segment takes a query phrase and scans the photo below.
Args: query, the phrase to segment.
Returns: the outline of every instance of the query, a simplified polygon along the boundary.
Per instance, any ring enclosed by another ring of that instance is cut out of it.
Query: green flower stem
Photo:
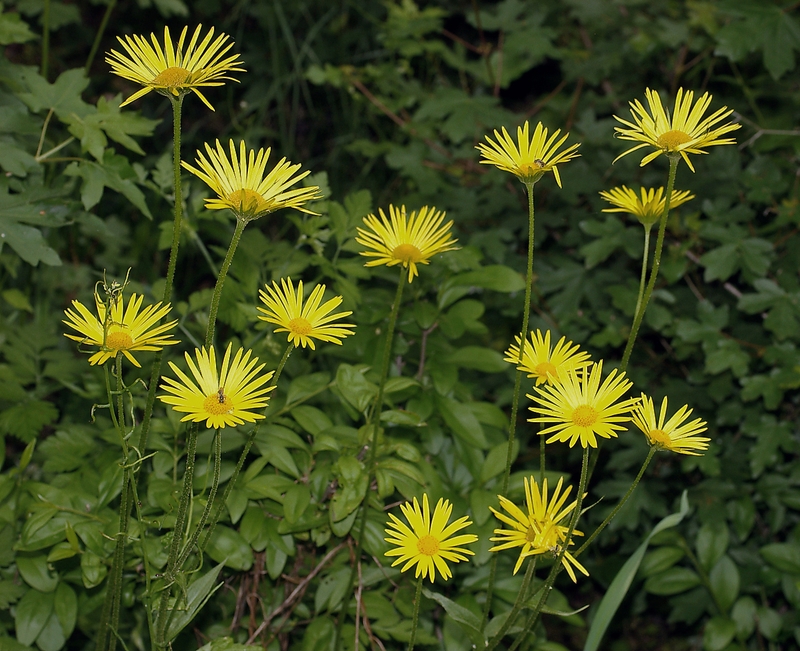
[[[518,365],[524,360],[524,349],[527,338],[533,278],[534,238],[534,182],[525,183],[528,199],[528,215],[529,219],[528,248],[525,295],[524,302],[522,328],[519,349]],[[509,483],[511,467],[513,460],[513,450],[523,371],[517,370],[513,393],[509,426],[506,464],[502,479],[500,494],[506,495]],[[481,624],[481,631],[485,628],[490,613],[497,567],[498,556],[494,555],[491,561],[484,608]],[[540,460],[543,475],[544,463],[544,456],[543,452]]]
[[[661,217],[651,273],[641,303],[637,308],[620,367],[620,371],[626,371],[635,341],[650,299],[658,276],[668,216],[670,211],[671,195],[673,191],[678,163],[681,158],[677,155],[669,155],[670,164],[664,211]]]
[[[257,435],[262,421],[258,421],[254,426],[249,436],[241,453],[233,474],[229,479],[222,497],[210,521],[209,528],[199,547],[201,554],[207,545],[230,495],[235,485],[250,449]],[[279,378],[290,355],[295,347],[293,343],[289,343],[285,351],[271,382],[271,386],[277,386]]]
[[[409,643],[407,651],[413,651],[415,644],[418,625],[420,605],[422,594],[423,576],[421,573],[417,581],[413,610],[412,625]]]
[[[351,594],[355,581],[363,543],[366,527],[369,499],[369,489],[374,473],[374,467],[377,457],[378,437],[384,390],[390,364],[393,339],[404,288],[406,283],[407,270],[401,266],[399,280],[394,300],[391,309],[378,389],[371,413],[368,418],[367,432],[372,428],[372,437],[370,442],[367,466],[367,490],[361,505],[361,521],[356,542],[354,561],[345,595]],[[335,635],[335,651],[340,651],[342,629],[346,615],[346,607],[343,605],[338,619]]]
[[[541,596],[523,631],[519,634],[509,651],[514,651],[525,640],[535,624],[545,604],[556,579],[562,568],[562,560],[567,551],[580,515],[588,478],[588,466],[589,450],[587,446],[583,451],[581,473],[576,503],[567,534],[543,587]]]
[[[237,218],[236,225],[226,256],[221,267],[213,293],[209,312],[209,316],[205,339],[205,347],[209,348],[213,342],[215,326],[217,318],[218,309],[222,291],[226,277],[234,255],[247,221]]]
[[[165,647],[168,643],[166,639],[167,627],[167,610],[172,586],[178,571],[177,561],[181,550],[187,515],[191,501],[198,428],[198,424],[192,423],[188,430],[187,450],[182,491],[178,509],[164,577],[166,584],[162,592],[156,619],[156,645],[161,648]]]
[[[642,303],[645,288],[647,272],[647,265],[649,258],[650,233],[652,228],[652,224],[643,225],[644,231],[644,243],[642,264],[639,287],[634,315],[638,314]]]
[[[651,446],[648,454],[636,477],[628,490],[616,506],[605,519],[573,555],[576,559],[602,531],[618,513],[632,494],[635,489],[642,478],[657,449],[653,446]]]
[[[527,598],[528,593],[534,574],[536,563],[536,556],[532,556],[529,562],[520,591],[511,611],[498,632],[486,647],[486,651],[492,651],[502,640],[515,621]]]
[[[49,61],[50,26],[50,0],[44,0],[42,19],[42,49],[41,72],[41,76],[46,80],[48,75]]]
[[[174,195],[173,235],[167,273],[162,300],[164,304],[170,302],[182,227],[182,196],[180,167],[181,135],[181,114],[183,95],[179,94],[178,98],[171,98],[173,113],[173,173]],[[145,454],[151,425],[151,420],[155,402],[155,394],[157,389],[163,357],[163,349],[157,351],[153,363],[140,433],[137,446],[140,459]],[[134,480],[138,475],[140,465],[134,471]]]
[[[117,3],[117,0],[110,0],[108,4],[98,29],[96,35],[86,62],[84,72],[88,78],[91,67],[101,42],[103,36],[108,24],[111,14]]]

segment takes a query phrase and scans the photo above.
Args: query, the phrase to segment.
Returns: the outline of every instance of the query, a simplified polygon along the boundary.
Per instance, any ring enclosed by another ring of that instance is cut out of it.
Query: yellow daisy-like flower
[[[547,172],[552,172],[559,187],[562,187],[557,165],[567,162],[579,156],[577,150],[581,143],[572,144],[562,151],[557,152],[569,135],[568,133],[559,139],[560,129],[555,131],[548,140],[548,131],[541,122],[536,125],[532,140],[529,136],[529,125],[526,120],[523,127],[517,127],[517,143],[514,143],[504,126],[501,133],[494,129],[495,141],[486,136],[488,144],[479,143],[476,147],[485,159],[480,161],[481,164],[491,164],[518,177],[524,183],[534,184]]]
[[[401,569],[402,573],[416,564],[415,578],[421,576],[433,582],[437,569],[446,581],[453,575],[446,561],[455,563],[468,560],[467,556],[474,555],[472,551],[460,546],[477,542],[478,536],[471,534],[453,535],[473,523],[465,516],[447,525],[453,509],[450,501],[440,498],[431,517],[427,494],[423,494],[422,508],[415,497],[412,504],[407,502],[399,506],[409,525],[390,513],[385,531],[388,536],[385,540],[395,547],[384,554],[390,557],[397,556],[391,567],[405,563]]]
[[[687,423],[685,423],[693,411],[685,405],[667,421],[667,397],[663,399],[658,418],[656,418],[653,400],[642,392],[641,401],[633,413],[633,422],[646,436],[651,446],[661,450],[667,450],[685,455],[702,456],[696,450],[704,451],[708,449],[709,438],[697,436],[703,432],[707,431],[706,422],[699,418]]]
[[[393,266],[400,264],[408,270],[408,283],[412,282],[414,277],[418,275],[417,264],[429,264],[430,258],[439,253],[457,249],[455,239],[451,239],[450,227],[454,224],[452,220],[442,225],[446,213],[424,205],[419,211],[413,211],[407,219],[405,205],[399,208],[389,205],[390,220],[380,208],[380,220],[373,213],[362,219],[369,230],[358,228],[357,242],[371,250],[360,252],[364,256],[375,258],[364,265],[370,267],[382,265]]]
[[[521,547],[520,554],[513,572],[515,575],[521,567],[525,558],[535,555],[549,553],[555,555],[559,553],[569,531],[569,515],[576,507],[576,501],[564,506],[572,489],[571,485],[562,493],[563,478],[559,480],[552,497],[548,498],[548,484],[545,478],[541,491],[534,477],[524,479],[527,513],[503,496],[498,496],[501,506],[509,515],[504,514],[490,507],[493,514],[502,522],[510,526],[511,530],[501,529],[494,529],[495,537],[489,541],[501,543],[490,549],[492,552]],[[577,582],[573,567],[588,577],[588,572],[569,552],[565,552],[561,562],[572,580]],[[582,532],[574,530],[573,535],[583,536]]]
[[[317,285],[303,305],[304,293],[303,284],[300,280],[296,291],[290,278],[282,279],[280,286],[274,280],[272,287],[265,285],[266,291],[260,289],[259,294],[261,300],[267,307],[257,309],[265,315],[259,315],[258,319],[281,326],[274,332],[288,332],[288,341],[296,345],[310,346],[313,351],[315,347],[314,339],[341,345],[341,339],[353,334],[354,324],[332,322],[351,315],[351,311],[332,313],[342,302],[342,296],[337,296],[320,305],[326,288],[326,285]]]
[[[171,308],[170,304],[164,305],[160,302],[141,309],[143,296],[132,294],[125,310],[123,297],[121,293],[117,295],[111,306],[110,314],[107,314],[106,306],[96,291],[95,298],[97,317],[93,315],[87,307],[77,300],[72,301],[73,310],[69,309],[65,310],[67,319],[62,322],[82,335],[65,334],[69,339],[101,348],[89,358],[90,365],[103,364],[120,352],[136,367],[141,366],[132,353],[136,351],[157,351],[168,345],[180,343],[166,333],[178,323],[177,319],[158,326],[159,321],[168,314]]]
[[[265,417],[252,411],[266,407],[269,399],[266,394],[273,390],[274,386],[263,387],[273,377],[273,372],[260,374],[266,364],[257,365],[258,357],[251,358],[251,352],[240,348],[231,361],[232,344],[228,344],[219,373],[217,369],[215,351],[212,345],[208,351],[204,348],[195,350],[196,364],[187,352],[185,357],[196,384],[172,362],[168,364],[180,381],[162,375],[163,383],[160,388],[172,395],[159,396],[161,401],[172,406],[175,411],[188,414],[181,421],[206,422],[206,427],[216,429],[239,425]]]
[[[184,46],[188,27],[184,27],[177,44],[173,46],[168,27],[164,31],[164,47],[159,43],[155,35],[151,32],[151,44],[141,35],[117,37],[128,56],[111,49],[105,60],[112,67],[112,73],[144,86],[120,105],[126,105],[154,90],[166,96],[180,97],[192,91],[213,111],[213,107],[198,88],[224,85],[223,80],[238,81],[226,75],[232,72],[243,72],[238,55],[224,56],[233,45],[226,34],[221,34],[212,41],[214,30],[213,26],[198,44],[202,26],[198,25],[184,51]]]
[[[619,155],[615,160],[644,147],[652,147],[656,149],[642,159],[640,166],[644,166],[662,154],[669,156],[681,156],[691,170],[695,171],[687,154],[707,154],[703,148],[720,145],[735,144],[735,139],[721,137],[742,127],[736,123],[729,123],[711,128],[733,113],[734,110],[723,107],[704,119],[704,114],[710,105],[712,98],[706,91],[692,107],[694,93],[680,88],[677,93],[674,109],[671,120],[663,107],[658,93],[650,89],[645,90],[649,109],[649,113],[638,100],[630,102],[633,123],[615,116],[613,117],[625,127],[615,127],[616,135],[621,139],[640,143]]]
[[[571,448],[578,440],[583,447],[597,447],[597,437],[608,438],[617,436],[617,432],[627,429],[620,424],[631,421],[631,413],[639,402],[639,397],[620,401],[621,397],[632,385],[623,372],[619,374],[614,369],[601,384],[602,370],[602,361],[573,374],[569,374],[558,383],[535,387],[538,396],[526,395],[538,405],[528,409],[543,416],[528,421],[553,425],[542,430],[539,435],[553,434],[546,442],[568,441]]]
[[[320,189],[316,186],[288,189],[308,175],[309,171],[293,176],[301,167],[282,158],[265,177],[265,170],[271,149],[250,150],[248,155],[245,142],[240,140],[238,156],[233,139],[229,141],[230,159],[217,139],[215,151],[207,142],[205,147],[208,158],[198,149],[196,161],[197,167],[183,161],[181,165],[204,181],[218,196],[205,200],[205,207],[210,210],[231,209],[238,219],[249,221],[283,208],[293,208],[309,214],[317,214],[303,207],[306,202],[321,198]]]
[[[613,208],[606,208],[601,212],[621,212],[634,215],[644,226],[651,226],[658,221],[663,215],[666,203],[664,188],[660,187],[656,189],[642,187],[639,195],[633,190],[624,185],[610,190],[600,192],[601,197],[612,204]],[[670,202],[670,208],[675,208],[695,198],[689,191],[679,191],[673,190]]]
[[[548,329],[544,334],[538,329],[530,332],[530,340],[525,340],[522,363],[519,359],[519,348],[520,336],[515,336],[516,345],[512,344],[506,352],[505,361],[517,365],[518,370],[526,372],[528,378],[536,378],[536,386],[547,382],[558,382],[568,374],[586,366],[591,363],[589,354],[580,350],[578,345],[575,345],[562,336],[555,346],[551,348],[551,335]]]

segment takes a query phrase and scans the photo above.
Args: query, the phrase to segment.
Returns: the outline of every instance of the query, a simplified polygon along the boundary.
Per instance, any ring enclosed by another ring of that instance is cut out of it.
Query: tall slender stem
[[[219,273],[214,290],[209,311],[209,317],[205,339],[205,344],[206,348],[210,347],[213,342],[215,326],[217,318],[218,309],[224,283],[234,255],[247,221],[237,218],[236,225],[229,247]]]
[[[524,629],[517,637],[509,651],[514,651],[527,637],[537,620],[546,602],[557,576],[562,568],[562,560],[567,552],[578,520],[581,514],[582,504],[588,478],[588,465],[589,451],[587,446],[583,451],[581,473],[577,498],[567,534],[542,589],[542,594]]]
[[[616,506],[596,529],[573,555],[576,559],[589,545],[602,531],[618,513],[627,501],[635,489],[642,478],[657,449],[653,446],[651,446],[648,454],[640,469],[638,474],[625,494]]]
[[[644,243],[639,287],[634,315],[638,314],[642,303],[647,277],[647,265],[649,258],[650,232],[652,228],[652,224],[644,225]]]
[[[406,279],[407,271],[401,267],[399,280],[390,315],[377,395],[368,419],[367,432],[372,431],[367,468],[367,490],[361,506],[361,522],[356,540],[355,557],[347,589],[344,594],[349,595],[352,591],[355,580],[366,528],[369,499],[369,487],[372,481],[377,453],[379,431],[384,389],[389,370],[394,333]],[[343,606],[338,618],[335,636],[334,651],[339,651],[341,643],[341,634],[347,609]]]
[[[414,601],[411,632],[407,651],[413,651],[415,644],[418,625],[420,605],[422,594],[423,575],[421,574],[417,580],[416,591]]]
[[[103,36],[108,24],[111,14],[117,3],[117,0],[109,0],[109,2],[102,18],[85,65],[85,75],[88,77],[90,73],[91,66],[98,50]]]
[[[528,248],[525,292],[522,327],[520,339],[518,365],[523,362],[525,345],[528,335],[528,328],[532,290],[534,251],[534,183],[525,183],[528,200]],[[513,448],[523,371],[517,370],[513,392],[509,425],[506,466],[502,477],[500,494],[504,495],[507,493],[513,456]],[[481,631],[485,628],[491,609],[498,557],[494,555],[490,563],[490,569],[486,595],[481,625]],[[541,467],[544,468],[544,454],[542,450],[541,455]]]
[[[526,600],[530,585],[533,577],[536,564],[536,556],[533,556],[529,561],[522,585],[511,611],[498,632],[486,647],[486,651],[492,651],[501,641],[516,619]]]
[[[50,28],[50,0],[44,0],[42,19],[42,49],[41,72],[41,76],[46,80],[48,76],[49,62]]]
[[[620,371],[626,371],[634,344],[658,276],[667,222],[676,175],[677,167],[680,157],[676,155],[669,155],[670,164],[668,182],[665,200],[665,207],[660,221],[652,268],[645,292],[640,305],[635,314],[620,367]]]

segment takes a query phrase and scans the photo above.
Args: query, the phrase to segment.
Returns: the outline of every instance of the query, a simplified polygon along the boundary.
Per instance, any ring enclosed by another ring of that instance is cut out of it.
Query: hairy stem
[[[536,564],[536,556],[533,556],[529,561],[520,591],[511,611],[498,632],[486,647],[486,651],[492,651],[501,641],[516,619],[527,597],[530,585],[533,578]]]
[[[422,594],[423,575],[421,573],[417,581],[416,590],[414,601],[411,632],[407,651],[413,651],[415,644],[418,625],[420,605]]]
[[[212,297],[209,313],[209,317],[205,339],[205,346],[207,349],[212,345],[219,304],[225,280],[240,239],[247,222],[242,219],[237,219],[235,229],[227,252],[218,276]]]

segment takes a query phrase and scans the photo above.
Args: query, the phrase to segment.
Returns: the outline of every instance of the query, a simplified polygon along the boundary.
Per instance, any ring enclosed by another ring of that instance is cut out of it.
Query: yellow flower
[[[493,552],[518,547],[522,548],[513,572],[515,575],[521,567],[525,558],[545,553],[558,554],[569,531],[569,514],[576,508],[576,501],[564,506],[572,489],[571,485],[561,494],[563,478],[559,480],[552,497],[548,498],[548,479],[544,479],[541,493],[534,477],[524,478],[527,509],[527,514],[504,496],[498,496],[501,505],[510,517],[490,507],[493,514],[502,522],[510,526],[511,530],[499,529],[494,530],[495,537],[489,541],[501,543],[489,550]],[[588,572],[569,552],[565,552],[561,562],[572,580],[576,581],[573,566],[588,577]],[[582,532],[574,529],[573,535],[583,536]]]
[[[333,321],[349,316],[352,312],[348,311],[331,314],[342,302],[342,296],[336,296],[320,306],[326,286],[318,284],[311,293],[304,305],[303,301],[304,295],[303,284],[300,280],[296,291],[290,279],[281,279],[280,287],[274,280],[272,287],[265,285],[266,291],[259,290],[260,299],[267,307],[257,309],[265,315],[259,315],[258,319],[281,326],[274,332],[288,332],[288,341],[296,345],[308,346],[315,350],[314,339],[341,345],[341,339],[353,334],[354,324],[340,323],[332,325]]]
[[[111,67],[113,73],[143,86],[141,90],[137,91],[120,105],[126,105],[154,90],[168,97],[180,97],[192,91],[213,111],[214,109],[201,92],[200,87],[221,86],[223,80],[237,81],[226,75],[231,72],[243,72],[238,55],[224,56],[233,45],[226,34],[221,34],[212,42],[214,31],[213,26],[199,44],[202,25],[198,25],[185,50],[184,45],[188,27],[184,27],[176,47],[172,41],[168,27],[164,31],[164,47],[159,43],[155,34],[151,33],[152,45],[141,35],[117,37],[128,56],[111,49],[105,60]]]
[[[423,494],[422,508],[415,497],[412,504],[407,502],[399,506],[409,525],[407,525],[390,512],[385,532],[389,537],[384,540],[395,547],[384,554],[399,557],[392,563],[392,567],[405,562],[400,571],[404,572],[416,564],[415,579],[421,575],[433,582],[437,569],[446,581],[453,575],[446,561],[455,563],[468,560],[467,555],[475,555],[472,551],[460,546],[476,542],[479,538],[474,534],[452,535],[473,523],[465,516],[448,525],[452,510],[452,506],[449,501],[440,498],[431,517],[427,494]]]
[[[170,304],[162,306],[161,302],[146,307],[140,311],[143,297],[132,294],[125,310],[123,295],[119,293],[112,302],[110,313],[107,318],[106,306],[95,291],[95,300],[98,317],[94,316],[87,307],[77,300],[72,301],[73,310],[65,310],[67,319],[62,322],[82,335],[65,334],[69,339],[101,348],[89,358],[90,365],[103,364],[120,352],[136,367],[141,366],[131,353],[135,351],[159,351],[165,346],[180,343],[165,333],[177,324],[177,319],[157,326],[160,320],[167,315],[171,308]]]
[[[616,207],[603,209],[602,212],[621,212],[634,215],[644,226],[651,226],[662,217],[666,205],[663,186],[657,189],[641,187],[639,197],[635,191],[625,186],[621,186],[610,190],[600,192],[601,197]],[[679,191],[673,190],[670,202],[670,208],[675,208],[695,198],[689,191]]]
[[[392,266],[401,264],[408,269],[408,281],[412,282],[413,278],[418,275],[417,264],[428,264],[431,257],[439,253],[457,249],[455,239],[451,239],[450,229],[453,224],[452,220],[442,225],[445,214],[434,207],[423,206],[419,212],[413,211],[407,219],[405,205],[399,208],[389,205],[390,221],[380,208],[380,220],[373,214],[364,217],[363,221],[370,230],[358,228],[357,242],[371,250],[361,252],[360,255],[375,258],[364,265],[368,267],[383,265]]]
[[[217,198],[206,199],[205,208],[212,210],[231,209],[238,219],[249,221],[283,208],[293,208],[309,214],[317,214],[302,207],[306,202],[321,198],[318,186],[288,189],[308,175],[309,171],[293,176],[300,168],[301,164],[292,164],[283,157],[265,177],[265,170],[271,149],[250,150],[248,155],[245,142],[240,140],[238,156],[233,139],[229,141],[230,160],[218,139],[215,150],[206,142],[205,147],[208,158],[198,149],[196,161],[199,169],[183,161],[181,163],[183,167],[200,178],[217,194]]]
[[[159,396],[162,402],[173,406],[174,411],[188,414],[180,420],[198,422],[206,421],[206,427],[217,429],[263,419],[264,415],[250,411],[266,407],[269,399],[266,394],[273,390],[274,386],[263,387],[273,377],[273,372],[259,375],[266,364],[257,365],[258,357],[251,358],[251,352],[240,348],[231,362],[232,344],[228,344],[220,370],[218,374],[214,346],[208,352],[205,348],[195,349],[196,365],[187,351],[185,357],[196,384],[173,363],[169,361],[169,366],[178,377],[178,381],[163,375],[161,388],[171,394]]]
[[[568,133],[558,140],[560,129],[555,131],[548,140],[548,129],[543,127],[541,122],[536,125],[532,140],[529,136],[529,125],[526,120],[523,127],[517,127],[517,146],[503,126],[501,135],[496,129],[494,132],[497,143],[487,136],[487,144],[479,143],[476,147],[485,159],[480,161],[481,164],[490,164],[515,175],[524,183],[534,184],[547,172],[553,172],[558,186],[561,187],[561,181],[557,166],[581,155],[576,152],[580,144],[576,143],[557,153],[557,151],[568,137]]]
[[[659,94],[651,89],[646,89],[646,96],[649,108],[649,113],[638,100],[630,103],[633,123],[614,116],[625,127],[615,127],[616,135],[621,139],[640,143],[619,155],[614,162],[625,155],[644,147],[652,147],[656,149],[642,159],[640,166],[644,166],[663,153],[670,157],[680,155],[692,171],[695,171],[687,154],[705,154],[704,148],[718,145],[735,144],[735,139],[721,137],[738,129],[742,126],[733,122],[711,129],[734,112],[724,106],[703,120],[703,115],[709,107],[712,97],[705,92],[692,107],[694,92],[679,88],[671,120],[662,105]]]
[[[641,401],[633,413],[633,422],[646,436],[650,444],[659,450],[667,450],[686,455],[701,456],[696,450],[705,451],[708,447],[709,438],[697,436],[707,430],[707,423],[699,418],[684,424],[693,411],[685,405],[667,421],[667,397],[663,399],[658,419],[656,418],[653,400],[642,393]]]
[[[567,340],[562,336],[553,349],[551,345],[551,338],[549,329],[544,334],[538,329],[530,332],[530,340],[525,340],[522,363],[519,362],[519,348],[520,336],[515,336],[516,345],[512,344],[506,352],[505,361],[517,365],[517,369],[526,372],[528,378],[536,378],[536,386],[547,382],[558,382],[568,374],[591,364],[589,353],[579,351],[579,346]]]
[[[551,427],[541,430],[540,435],[553,434],[546,442],[568,441],[571,448],[578,439],[583,447],[597,447],[596,436],[607,438],[618,436],[616,432],[627,429],[619,424],[631,421],[630,412],[634,410],[640,399],[634,398],[617,402],[632,385],[623,372],[619,374],[614,369],[601,384],[602,365],[602,361],[589,367],[575,373],[567,375],[560,383],[535,388],[539,396],[526,395],[538,405],[530,407],[531,412],[542,414],[541,417],[529,419],[529,422],[552,423]]]

